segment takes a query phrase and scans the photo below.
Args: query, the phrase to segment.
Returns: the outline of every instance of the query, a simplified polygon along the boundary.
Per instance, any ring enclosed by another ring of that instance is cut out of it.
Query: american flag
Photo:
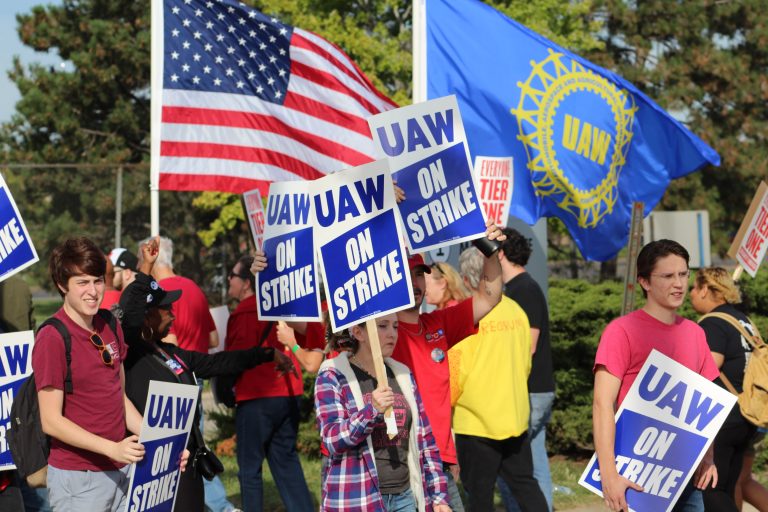
[[[265,195],[270,181],[308,180],[373,160],[374,150],[366,118],[397,106],[375,88],[352,60],[339,48],[316,34],[285,24],[244,4],[227,0],[155,0],[163,2],[162,105],[159,157],[159,188],[167,190],[212,190],[239,193],[259,187]]]

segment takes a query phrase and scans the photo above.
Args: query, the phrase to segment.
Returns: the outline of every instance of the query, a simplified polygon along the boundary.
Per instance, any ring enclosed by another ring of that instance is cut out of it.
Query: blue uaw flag
[[[647,215],[661,198],[670,181],[686,175],[709,163],[719,166],[720,160],[717,153],[630,83],[568,51],[477,0],[426,0],[426,39],[427,95],[429,99],[455,94],[458,100],[472,156],[513,157],[514,177],[511,214],[532,225],[540,216],[557,216],[565,223],[585,258],[600,261],[612,258],[627,242],[633,201],[643,201]]]

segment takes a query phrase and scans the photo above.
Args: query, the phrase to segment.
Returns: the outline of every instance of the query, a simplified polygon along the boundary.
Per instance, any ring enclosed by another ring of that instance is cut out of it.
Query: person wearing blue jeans
[[[502,242],[498,257],[501,264],[505,295],[516,302],[525,312],[529,320],[532,345],[532,363],[528,383],[528,388],[530,407],[529,434],[533,461],[533,476],[537,481],[547,503],[549,512],[553,510],[552,484],[546,445],[546,427],[550,419],[555,393],[555,388],[550,337],[549,318],[547,299],[541,287],[525,269],[533,250],[531,240],[522,236],[518,231],[508,227],[501,230],[506,236],[506,240]],[[499,477],[497,484],[507,512],[519,512],[520,510],[505,482]]]
[[[296,448],[299,419],[299,397],[266,397],[238,403],[236,418],[238,474],[240,480],[243,506],[245,512],[261,511],[263,504],[262,464],[266,458],[286,510],[301,512],[315,510],[306,484]]]
[[[205,502],[205,507],[207,512],[233,512],[238,509],[227,499],[226,490],[217,474],[212,480],[203,479]],[[204,429],[205,417],[201,399],[199,403],[200,413],[200,420],[199,427],[200,431],[204,436]],[[197,379],[198,385],[202,394],[203,384],[203,379]]]

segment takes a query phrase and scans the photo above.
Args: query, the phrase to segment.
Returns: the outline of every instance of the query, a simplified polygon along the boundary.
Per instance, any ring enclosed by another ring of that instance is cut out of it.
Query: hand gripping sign
[[[320,321],[322,317],[320,306],[320,298],[317,280],[309,188],[311,182],[277,182],[271,184],[267,204],[264,237],[264,249],[267,259],[267,268],[257,274],[258,306],[259,319],[265,320]]]
[[[370,117],[368,121],[379,156],[389,158],[393,178],[404,191],[406,198],[397,207],[405,229],[407,246],[411,252],[422,252],[485,236],[485,220],[478,196],[478,188],[472,172],[466,138],[455,96],[441,98],[397,109]]]
[[[12,459],[6,435],[11,426],[11,406],[20,386],[32,372],[31,357],[34,335],[33,331],[0,334],[0,471],[17,468]]]
[[[378,386],[387,385],[386,371],[381,354],[375,318],[413,306],[413,292],[405,252],[397,226],[394,191],[387,161],[381,160],[375,162],[341,172],[312,182],[311,189],[315,229],[315,245],[319,248],[321,267],[323,271],[329,315],[333,330],[337,331],[365,321],[370,342]],[[397,432],[396,420],[391,408],[384,412],[387,432],[391,439]]]
[[[671,511],[736,401],[736,397],[703,377],[654,349],[647,359],[616,415],[615,457],[618,474],[642,486],[643,492],[627,489],[626,498],[630,511]],[[578,482],[584,487],[602,496],[599,466],[594,455]]]
[[[0,281],[5,279],[38,261],[38,256],[23,222],[15,202],[5,181],[0,176]]]
[[[185,449],[194,420],[199,390],[197,386],[154,381],[150,381],[139,442],[145,447],[144,459],[133,465],[126,508],[126,512],[172,512],[176,497],[180,474],[179,464],[183,450]]]

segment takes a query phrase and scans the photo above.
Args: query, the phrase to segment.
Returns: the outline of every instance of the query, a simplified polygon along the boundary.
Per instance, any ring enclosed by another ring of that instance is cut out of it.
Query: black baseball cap
[[[138,258],[133,254],[124,248],[115,248],[110,252],[109,257],[112,262],[114,267],[124,269],[137,270],[138,264]]]

